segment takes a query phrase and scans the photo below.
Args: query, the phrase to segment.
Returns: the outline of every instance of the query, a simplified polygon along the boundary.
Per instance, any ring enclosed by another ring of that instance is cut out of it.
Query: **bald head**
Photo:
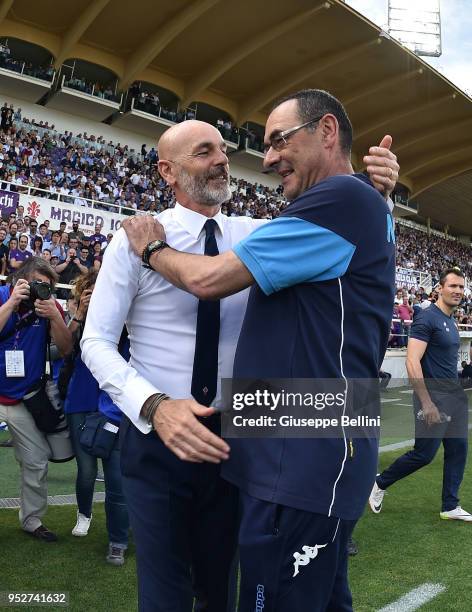
[[[169,128],[161,137],[158,143],[158,153],[159,159],[173,159],[178,156],[190,151],[191,146],[199,142],[204,142],[209,138],[218,138],[221,140],[221,135],[215,127],[205,122],[197,120],[186,120]]]
[[[161,138],[158,145],[159,160],[158,165],[159,172],[168,185],[173,189],[179,204],[200,212],[212,207],[214,213],[220,207],[222,203],[230,199],[229,174],[228,159],[226,153],[226,145],[219,131],[210,124],[196,120],[187,120],[168,129]]]

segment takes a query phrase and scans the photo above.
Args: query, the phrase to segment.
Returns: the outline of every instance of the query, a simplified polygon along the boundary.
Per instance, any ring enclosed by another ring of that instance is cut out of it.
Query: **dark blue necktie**
[[[191,392],[196,401],[209,407],[216,395],[218,366],[218,350],[220,323],[220,300],[211,301],[199,300],[196,331],[196,337]],[[219,254],[215,236],[216,221],[208,219],[204,227],[206,234],[204,255],[214,256]]]

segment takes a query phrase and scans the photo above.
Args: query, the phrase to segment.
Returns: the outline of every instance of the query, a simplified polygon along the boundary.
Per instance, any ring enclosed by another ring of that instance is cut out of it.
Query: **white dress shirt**
[[[140,430],[146,434],[152,429],[140,415],[141,406],[153,393],[164,392],[174,399],[191,398],[191,385],[195,345],[198,298],[170,284],[154,271],[144,268],[139,257],[132,252],[125,232],[120,228],[107,248],[91,300],[82,341],[82,358],[102,388]],[[220,379],[231,378],[235,351],[245,312],[249,289],[221,300],[218,363],[218,388],[212,407],[221,408]],[[166,240],[172,248],[190,253],[203,254],[204,250],[206,217],[177,204],[175,208],[166,210],[157,216],[166,230]],[[242,217],[232,218],[219,213],[214,218],[218,225],[215,235],[220,253],[228,250],[266,221]],[[131,358],[128,364],[118,353],[117,346],[125,322],[129,332],[131,347]]]

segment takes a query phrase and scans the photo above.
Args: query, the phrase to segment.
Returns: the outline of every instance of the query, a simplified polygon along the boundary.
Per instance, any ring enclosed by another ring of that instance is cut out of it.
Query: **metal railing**
[[[96,84],[92,85],[80,79],[73,79],[73,78],[66,80],[66,75],[63,74],[60,87],[61,89],[66,88],[72,89],[80,92],[88,96],[91,96],[99,99],[117,103],[121,105],[123,94],[106,93],[97,88]]]
[[[13,59],[0,55],[0,68],[22,75],[24,75],[47,82],[50,85],[54,79],[55,71],[51,68],[46,69],[38,66],[34,66],[24,61]]]
[[[131,100],[130,111],[136,110],[170,122],[171,123],[179,123],[185,120],[198,118],[198,112],[193,109],[189,108],[179,111],[176,105],[175,109],[165,107],[160,104],[156,104],[150,101],[141,102],[136,96]],[[231,129],[222,126],[214,125],[220,132],[226,141],[239,146],[240,138],[240,134],[238,129],[231,128]]]

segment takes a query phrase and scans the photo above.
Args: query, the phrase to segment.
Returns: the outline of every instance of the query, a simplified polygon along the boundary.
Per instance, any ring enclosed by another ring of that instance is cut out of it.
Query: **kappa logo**
[[[256,589],[256,601],[255,612],[263,612],[263,610],[265,606],[264,601],[265,603],[264,586],[260,584],[258,584]]]
[[[299,566],[304,566],[308,565],[311,560],[317,557],[319,549],[325,548],[328,544],[323,545],[316,545],[313,547],[307,546],[303,546],[302,549],[303,553],[296,552],[292,555],[295,559],[294,566],[294,572],[293,577],[299,574]]]

